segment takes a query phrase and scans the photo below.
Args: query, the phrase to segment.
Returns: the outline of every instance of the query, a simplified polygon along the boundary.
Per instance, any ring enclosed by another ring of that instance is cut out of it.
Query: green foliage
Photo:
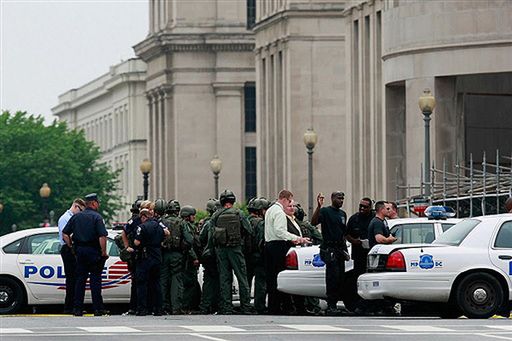
[[[43,201],[39,194],[39,190],[43,183],[48,183],[51,193],[47,201],[48,210],[53,210],[55,223],[58,219],[70,206],[74,199],[92,192],[98,193],[101,201],[100,212],[108,222],[121,206],[119,198],[115,196],[118,172],[114,172],[104,163],[99,162],[101,156],[98,147],[86,140],[83,131],[69,130],[64,122],[55,121],[49,126],[44,126],[42,117],[29,116],[26,112],[18,112],[12,115],[5,110],[0,116],[0,201],[5,206],[0,216],[0,235],[9,232],[13,223],[20,229],[34,227],[43,221]]]
[[[208,212],[204,210],[196,210],[195,221],[197,223],[201,222],[200,221],[208,216]]]

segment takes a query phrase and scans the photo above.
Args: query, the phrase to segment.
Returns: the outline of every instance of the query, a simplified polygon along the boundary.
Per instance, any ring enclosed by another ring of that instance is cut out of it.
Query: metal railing
[[[415,202],[422,201],[452,207],[455,211],[457,217],[469,217],[490,214],[504,213],[504,203],[508,197],[512,195],[512,156],[500,155],[499,150],[496,150],[496,163],[488,162],[486,153],[484,151],[481,163],[474,163],[472,154],[470,154],[469,165],[457,163],[452,172],[447,171],[446,160],[443,160],[443,168],[439,169],[432,165],[431,170],[431,196],[426,198],[425,191],[426,183],[421,174],[419,186],[401,185],[396,186],[396,197],[398,206],[404,208],[409,216],[414,213],[413,207]],[[400,193],[405,190],[405,197],[400,198]],[[397,184],[398,182],[398,170],[397,172]]]

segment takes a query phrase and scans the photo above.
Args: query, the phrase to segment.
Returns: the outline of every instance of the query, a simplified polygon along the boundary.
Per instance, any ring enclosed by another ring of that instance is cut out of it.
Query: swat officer
[[[101,276],[105,262],[109,257],[106,251],[107,233],[102,216],[97,211],[100,205],[98,197],[96,193],[92,193],[85,196],[86,209],[72,216],[66,225],[63,230],[63,239],[69,248],[73,247],[77,258],[75,295],[74,304],[74,316],[83,316],[83,305],[87,278],[90,278],[90,287],[94,312],[94,316],[101,316],[109,313],[104,309],[101,291]]]
[[[189,231],[181,224],[181,220],[176,213],[180,211],[179,206],[179,202],[175,200],[169,201],[167,210],[168,214],[162,219],[162,223],[168,228],[170,235],[166,237],[162,243],[162,258],[161,273],[160,280],[162,288],[163,308],[164,313],[183,314],[182,304],[183,302],[183,273],[187,254],[193,243],[193,237]]]
[[[135,315],[137,307],[137,297],[136,274],[135,246],[134,244],[136,229],[142,223],[139,216],[140,209],[140,205],[143,199],[139,198],[132,204],[131,210],[132,215],[123,229],[121,235],[124,247],[124,249],[120,252],[127,252],[129,256],[126,262],[130,273],[131,283],[129,309],[124,315]]]
[[[324,198],[321,192],[317,197],[317,206],[312,218],[312,224],[316,225],[321,222],[321,229],[323,241],[320,247],[320,255],[322,260],[326,265],[326,293],[328,306],[325,313],[332,316],[342,313],[337,308],[337,302],[341,299],[342,295],[341,291],[345,272],[345,262],[349,256],[347,250],[346,240],[345,242],[347,215],[341,208],[344,201],[344,192],[336,191],[331,194],[331,205],[328,207],[323,207]]]
[[[240,211],[233,206],[237,199],[231,190],[224,190],[220,196],[220,201],[222,208],[216,212],[212,218],[212,222],[214,230],[214,240],[216,257],[220,280],[220,291],[219,314],[233,314],[232,297],[232,273],[234,272],[239,284],[240,306],[240,312],[243,314],[249,314],[253,311],[250,305],[250,290],[247,280],[247,271],[242,247],[244,246],[243,239],[252,235],[252,229],[250,224]]]
[[[246,255],[247,275],[249,287],[252,287],[252,281],[254,278],[254,308],[258,314],[264,314],[266,311],[266,288],[265,265],[263,255],[264,231],[264,210],[267,205],[263,198],[254,198],[249,201],[247,208],[249,213],[249,221],[253,230],[252,244],[251,249],[252,252]]]
[[[161,316],[161,305],[162,297],[160,283],[161,250],[160,249],[164,236],[169,235],[168,229],[162,224],[153,219],[150,209],[142,209],[140,212],[140,217],[142,224],[137,227],[134,243],[137,248],[137,270],[136,274],[137,286],[137,316],[144,316],[147,314],[148,292],[150,292],[153,301],[150,306],[153,307],[153,316]]]
[[[194,207],[186,205],[181,208],[180,213],[182,228],[188,230],[193,238],[192,246],[188,251],[185,258],[185,268],[183,274],[183,287],[188,289],[183,293],[183,303],[182,307],[184,311],[189,312],[198,311],[201,297],[201,289],[198,280],[198,272],[199,262],[197,254],[200,253],[199,232],[195,223],[195,219],[196,211]]]
[[[199,309],[201,314],[211,314],[217,312],[218,306],[219,280],[219,275],[216,262],[215,250],[213,243],[213,230],[211,222],[211,218],[218,208],[220,208],[220,202],[215,199],[208,199],[206,206],[206,211],[208,212],[208,216],[204,219],[199,238],[202,250],[200,261],[203,266],[203,281],[201,302]]]

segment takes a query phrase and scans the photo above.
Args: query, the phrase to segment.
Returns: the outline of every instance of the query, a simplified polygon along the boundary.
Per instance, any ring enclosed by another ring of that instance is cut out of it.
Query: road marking
[[[141,332],[141,330],[136,329],[128,327],[120,326],[106,326],[104,327],[78,327],[78,328],[88,332],[95,333],[124,333]]]
[[[488,326],[484,326],[488,328],[493,328],[507,330],[512,330],[512,326],[508,325],[486,325]]]
[[[484,334],[478,333],[480,334],[474,334],[477,335],[484,337],[495,338],[508,340],[512,340],[512,338],[510,337],[501,336],[497,335],[488,334]]]
[[[383,326],[381,327],[396,329],[404,331],[417,332],[448,332],[455,331],[452,329],[444,328],[431,326],[423,325],[405,325],[401,326]]]
[[[304,325],[299,324],[295,325],[280,325],[280,326],[301,331],[320,331],[318,332],[327,331],[350,331],[350,329],[343,328],[327,325]]]
[[[19,328],[0,328],[0,334],[21,334],[28,333],[32,333],[34,332],[25,329]]]
[[[227,340],[219,338],[217,338],[210,336],[199,334],[191,333],[187,335],[189,335],[211,340],[216,341],[227,341]]]
[[[203,325],[198,325],[194,326],[180,326],[183,328],[190,329],[196,332],[242,332],[246,331],[244,329],[228,326]]]

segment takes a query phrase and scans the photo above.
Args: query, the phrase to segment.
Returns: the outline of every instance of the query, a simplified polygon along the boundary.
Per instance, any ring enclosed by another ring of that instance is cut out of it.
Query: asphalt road
[[[58,315],[31,315],[0,316],[0,340],[96,340],[100,339],[117,340],[166,340],[170,338],[176,340],[212,340],[216,341],[255,340],[291,340],[295,341],[328,340],[412,340],[416,341],[431,340],[512,340],[512,325],[510,319],[471,320],[465,319],[442,320],[437,318],[391,317],[308,317],[286,316],[209,316],[189,315],[156,317],[114,316],[95,317],[89,316],[78,317]]]

